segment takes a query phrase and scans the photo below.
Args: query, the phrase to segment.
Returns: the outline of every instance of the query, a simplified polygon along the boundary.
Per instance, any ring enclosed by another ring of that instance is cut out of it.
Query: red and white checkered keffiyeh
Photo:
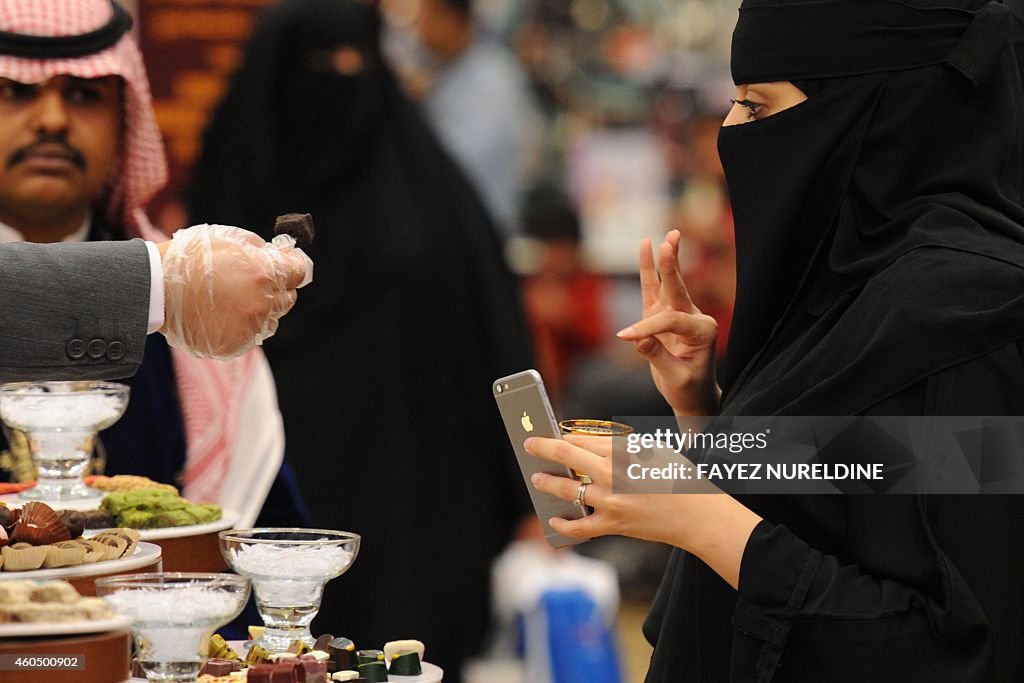
[[[112,177],[111,194],[106,204],[107,217],[112,223],[142,232],[147,223],[139,210],[167,183],[167,166],[164,148],[154,115],[148,81],[140,52],[133,38],[127,32],[116,44],[100,52],[76,58],[40,59],[0,55],[0,76],[26,83],[40,83],[56,75],[71,75],[83,78],[93,78],[116,75],[124,80],[124,140],[119,165]],[[109,0],[0,0],[0,30],[27,35],[62,36],[83,34],[101,27],[111,19],[112,11]]]
[[[229,363],[198,359],[172,348],[188,448],[184,479],[186,496],[199,501],[217,502],[228,489],[246,486],[246,475],[232,459],[242,457],[253,461],[256,467],[265,466],[254,453],[239,454],[236,450],[252,438],[240,439],[241,424],[253,424],[254,416],[245,414],[247,406],[268,404],[265,394],[269,391],[274,412],[280,420],[266,359],[259,348]],[[26,58],[0,54],[0,76],[25,83],[39,83],[58,75],[94,78],[115,75],[124,79],[124,133],[118,165],[111,177],[104,210],[112,225],[123,225],[129,234],[160,242],[167,237],[151,226],[143,210],[146,204],[167,182],[166,154],[154,115],[149,84],[140,52],[129,32],[113,45],[96,53],[74,58]],[[113,15],[110,0],[0,0],[0,32],[57,37],[83,34],[105,25]],[[253,473],[248,484],[252,486],[264,473]],[[229,471],[241,482],[226,482]],[[254,387],[264,395],[253,397]]]

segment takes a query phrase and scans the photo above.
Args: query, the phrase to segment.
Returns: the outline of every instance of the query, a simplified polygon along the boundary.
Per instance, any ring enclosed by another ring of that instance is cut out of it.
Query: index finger
[[[292,248],[285,252],[277,251],[284,266],[284,284],[286,289],[298,289],[312,282],[313,268],[313,261],[300,249]]]
[[[599,471],[598,465],[604,463],[605,459],[598,455],[573,444],[566,440],[540,437],[532,437],[525,440],[524,446],[530,455],[566,466],[577,472],[585,472],[593,478]]]
[[[660,280],[656,271],[651,242],[649,239],[644,239],[641,244],[639,257],[640,265],[640,280],[641,284],[644,316],[657,303],[659,296]]]

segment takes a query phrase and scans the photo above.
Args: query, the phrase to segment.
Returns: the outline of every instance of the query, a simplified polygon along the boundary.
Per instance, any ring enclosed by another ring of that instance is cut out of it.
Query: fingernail
[[[634,336],[636,335],[636,331],[633,326],[628,326],[616,333],[616,336],[621,338],[623,337]]]
[[[524,442],[524,448],[528,451],[530,451],[534,442],[534,437],[529,437],[531,438],[527,438]]]
[[[541,479],[541,477],[539,473],[534,473],[531,477],[531,482],[535,485],[539,483]]]

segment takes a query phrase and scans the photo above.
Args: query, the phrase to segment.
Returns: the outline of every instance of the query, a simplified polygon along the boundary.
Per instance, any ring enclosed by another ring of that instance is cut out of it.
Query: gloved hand
[[[170,345],[202,358],[225,359],[240,355],[276,332],[279,319],[292,308],[297,298],[296,290],[312,280],[313,263],[305,253],[295,247],[291,236],[278,236],[271,245],[255,234],[237,227],[218,225],[199,225],[175,232],[172,239],[160,245],[164,275],[165,321],[161,330]]]

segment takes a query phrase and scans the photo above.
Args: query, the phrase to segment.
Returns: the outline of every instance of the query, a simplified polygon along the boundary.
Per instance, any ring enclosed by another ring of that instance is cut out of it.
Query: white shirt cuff
[[[151,282],[147,334],[151,334],[158,331],[163,326],[165,318],[163,270],[159,250],[154,242],[145,241],[149,254]]]

